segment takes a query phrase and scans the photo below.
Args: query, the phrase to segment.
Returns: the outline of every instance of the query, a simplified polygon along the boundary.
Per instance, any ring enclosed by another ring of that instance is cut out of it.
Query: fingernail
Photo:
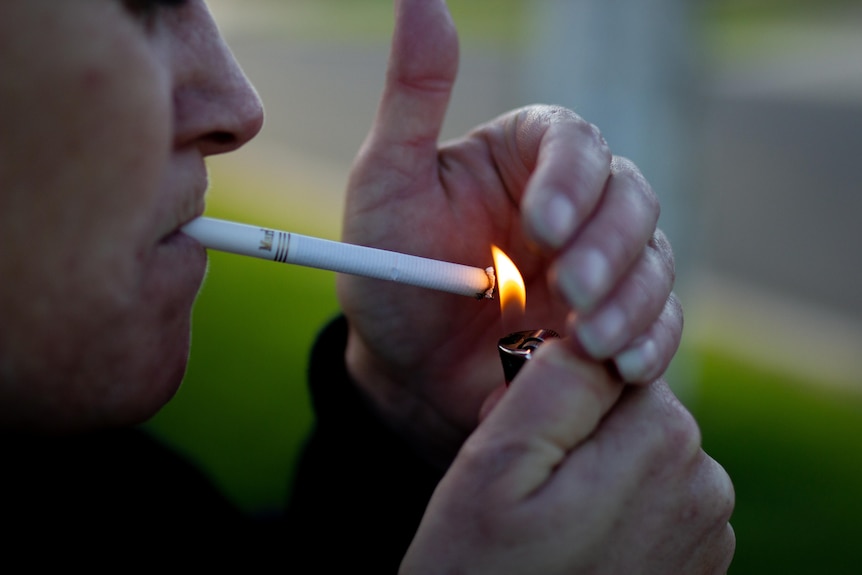
[[[560,193],[553,193],[547,201],[543,209],[536,211],[533,220],[533,228],[535,233],[541,237],[539,238],[553,248],[560,248],[566,243],[573,232],[576,225],[576,218],[575,207],[568,197]]]
[[[560,260],[557,270],[558,283],[561,290],[571,305],[582,312],[587,311],[597,304],[607,288],[610,275],[610,269],[607,259],[597,250],[593,249],[578,253],[568,258],[564,257]]]
[[[644,381],[655,366],[658,359],[658,348],[654,340],[650,338],[644,338],[643,340],[636,343],[619,354],[614,359],[618,371],[625,381],[634,382]]]
[[[609,307],[594,317],[589,318],[581,323],[575,329],[582,346],[596,359],[601,359],[609,357],[615,349],[617,342],[623,333],[626,323],[626,316],[619,307]]]

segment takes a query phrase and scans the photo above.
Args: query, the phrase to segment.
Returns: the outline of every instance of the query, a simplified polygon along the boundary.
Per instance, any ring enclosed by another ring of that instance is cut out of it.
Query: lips
[[[178,229],[173,230],[161,238],[158,243],[161,244],[170,244],[175,243],[181,241],[181,236],[186,234],[183,234],[180,228],[176,228]]]
[[[179,182],[168,188],[172,191],[167,194],[170,202],[165,209],[168,213],[163,213],[158,221],[167,223],[165,226],[160,226],[163,231],[158,243],[173,242],[176,235],[182,235],[181,227],[204,214],[205,206],[205,196],[209,185],[205,167],[201,170],[195,170],[196,174],[185,183],[180,177]]]
[[[147,269],[147,274],[152,285],[176,295],[182,293],[193,294],[199,289],[205,273],[208,259],[206,250],[198,241],[184,233],[177,227],[161,239],[152,253],[152,258],[148,260]]]

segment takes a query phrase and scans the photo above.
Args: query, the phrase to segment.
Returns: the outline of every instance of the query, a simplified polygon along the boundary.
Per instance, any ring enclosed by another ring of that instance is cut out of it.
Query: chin
[[[130,375],[126,381],[128,394],[120,398],[115,402],[111,401],[102,406],[104,410],[102,417],[95,418],[95,422],[102,421],[101,427],[117,427],[132,426],[144,423],[156,416],[173,398],[180,387],[185,374],[187,361],[183,359],[164,362],[152,373],[144,375],[140,373]]]
[[[94,419],[104,421],[110,426],[133,425],[147,421],[158,413],[175,395],[181,385],[187,369],[190,346],[188,326],[181,334],[173,333],[164,335],[164,339],[157,345],[147,348],[138,348],[138,354],[130,358],[123,367],[112,371],[116,374],[112,381],[104,381],[105,391],[102,416]]]
[[[154,416],[175,396],[186,373],[191,349],[191,316],[200,283],[200,270],[187,268],[180,276],[184,281],[147,283],[133,298],[109,312],[103,308],[103,315],[91,325],[93,337],[85,346],[90,351],[80,365],[82,378],[78,383],[79,388],[85,386],[92,391],[87,401],[92,402],[94,420],[114,426],[140,423]]]

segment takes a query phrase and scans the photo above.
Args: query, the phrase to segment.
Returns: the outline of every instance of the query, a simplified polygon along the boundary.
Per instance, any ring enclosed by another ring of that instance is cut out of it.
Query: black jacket
[[[7,536],[0,535],[0,550],[8,556],[23,555],[34,565],[115,565],[121,572],[137,561],[168,566],[226,566],[226,561],[242,560],[244,566],[290,573],[395,573],[441,473],[414,456],[410,449],[375,416],[348,377],[343,359],[347,332],[346,319],[339,317],[323,329],[312,351],[308,376],[316,422],[295,471],[292,491],[285,514],[267,518],[247,516],[219,491],[201,470],[140,428],[106,430],[84,435],[45,437],[8,433],[0,433],[0,521]]]

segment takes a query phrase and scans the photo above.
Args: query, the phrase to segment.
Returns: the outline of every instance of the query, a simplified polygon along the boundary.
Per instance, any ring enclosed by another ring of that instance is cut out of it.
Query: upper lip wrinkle
[[[206,207],[206,191],[208,186],[206,180],[196,183],[192,192],[190,195],[183,194],[183,201],[176,205],[172,222],[162,236],[160,241],[164,241],[171,236],[182,231],[183,226],[203,215]]]
[[[196,167],[193,181],[193,185],[188,188],[192,190],[192,196],[181,206],[187,211],[180,211],[180,226],[187,224],[191,220],[203,215],[205,208],[205,200],[207,192],[209,188],[209,173],[205,161],[203,157],[196,157],[195,167]]]
[[[176,233],[181,232],[182,227],[191,221],[203,215],[206,204],[205,198],[209,185],[208,177],[204,171],[204,175],[195,177],[193,184],[189,186],[184,186],[181,194],[178,194],[179,202],[174,203],[173,216],[170,227],[162,236],[162,240]]]
[[[205,198],[209,185],[208,178],[204,177],[203,179],[198,179],[193,189],[193,194],[190,200],[183,203],[183,208],[187,208],[180,212],[180,222],[178,227],[181,227],[193,220],[203,215],[206,203]]]

